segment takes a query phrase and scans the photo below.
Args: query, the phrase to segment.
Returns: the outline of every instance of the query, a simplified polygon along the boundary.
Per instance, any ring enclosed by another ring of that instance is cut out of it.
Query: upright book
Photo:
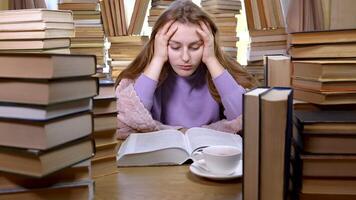
[[[244,176],[243,181],[243,195],[244,199],[258,200],[259,173],[259,167],[258,169],[259,161],[259,152],[260,144],[259,146],[260,136],[260,127],[255,124],[259,124],[260,118],[260,113],[259,115],[260,107],[260,95],[261,95],[269,90],[268,88],[257,88],[252,90],[245,93],[243,99],[243,142],[244,146],[243,155],[244,160],[243,165],[243,172]]]
[[[291,144],[292,120],[292,90],[289,88],[276,87],[271,89],[264,88],[260,88],[247,92],[244,96],[244,148],[244,166],[243,189],[243,198],[246,200],[261,200],[265,199],[282,200],[287,198],[289,186],[289,168]],[[273,118],[270,117],[273,112]],[[270,183],[273,179],[273,184]]]

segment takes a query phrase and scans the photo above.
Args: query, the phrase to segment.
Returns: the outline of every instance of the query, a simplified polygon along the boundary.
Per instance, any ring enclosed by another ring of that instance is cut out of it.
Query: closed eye
[[[194,50],[198,50],[201,46],[200,44],[196,44],[189,47]]]
[[[181,47],[178,45],[171,44],[169,45],[171,49],[176,50],[177,50]]]

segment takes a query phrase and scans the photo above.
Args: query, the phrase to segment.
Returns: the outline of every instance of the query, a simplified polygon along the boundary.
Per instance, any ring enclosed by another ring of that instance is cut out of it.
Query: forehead
[[[196,31],[199,27],[198,25],[190,23],[186,23],[176,22],[171,26],[178,26],[178,28],[174,35],[171,38],[171,40],[185,44],[184,43],[190,44],[189,43],[198,41],[201,39]]]

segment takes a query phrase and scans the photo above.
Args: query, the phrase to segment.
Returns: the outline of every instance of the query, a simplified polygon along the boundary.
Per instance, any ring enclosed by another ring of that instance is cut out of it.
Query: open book
[[[122,144],[117,155],[117,160],[118,166],[136,166],[159,165],[179,165],[190,159],[190,155],[196,150],[207,146],[216,145],[225,145],[236,146],[242,150],[242,139],[239,135],[217,131],[205,128],[189,128],[185,134],[177,130],[164,130],[147,133],[135,133],[130,135]]]

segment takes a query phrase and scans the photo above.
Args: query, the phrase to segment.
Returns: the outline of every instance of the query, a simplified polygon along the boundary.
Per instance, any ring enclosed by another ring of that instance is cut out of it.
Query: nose
[[[184,62],[188,62],[190,59],[190,54],[188,50],[188,48],[183,48],[182,52],[183,50],[181,57]]]

